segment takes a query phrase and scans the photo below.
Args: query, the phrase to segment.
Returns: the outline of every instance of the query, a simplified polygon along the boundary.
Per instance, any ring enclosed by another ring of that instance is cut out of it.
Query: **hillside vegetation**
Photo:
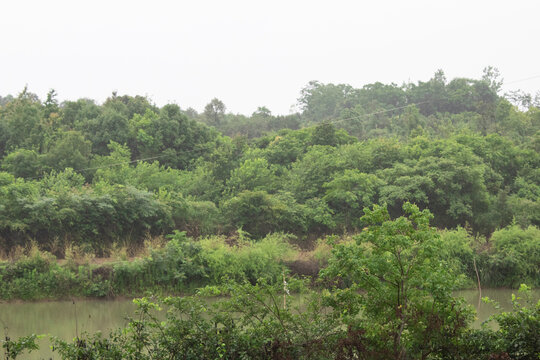
[[[275,117],[263,106],[250,116],[229,114],[222,102],[214,98],[201,114],[172,104],[158,107],[145,97],[112,94],[102,105],[86,98],[58,103],[53,89],[44,101],[25,89],[19,95],[0,97],[0,258],[15,259],[30,255],[30,248],[48,252],[58,259],[68,258],[75,252],[82,256],[112,257],[117,249],[123,249],[127,258],[145,251],[145,242],[183,230],[194,245],[205,246],[201,239],[219,238],[225,246],[232,246],[239,231],[254,243],[275,233],[287,234],[287,243],[311,252],[319,239],[357,233],[367,225],[361,219],[365,209],[383,203],[393,218],[403,214],[403,203],[411,202],[435,215],[431,223],[442,231],[448,243],[462,244],[451,249],[469,279],[477,278],[470,263],[477,262],[483,281],[499,285],[517,285],[522,278],[538,280],[540,207],[540,103],[529,95],[518,92],[502,95],[497,70],[488,67],[481,79],[456,78],[448,82],[441,70],[426,82],[402,85],[374,83],[357,90],[349,85],[312,82],[302,89],[298,101],[299,113]]]

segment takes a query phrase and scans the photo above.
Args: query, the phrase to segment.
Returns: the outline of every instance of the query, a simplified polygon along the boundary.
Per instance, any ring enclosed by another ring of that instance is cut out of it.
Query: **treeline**
[[[43,102],[25,89],[19,96],[2,98],[0,112],[0,245],[6,256],[15,248],[35,240],[41,248],[62,257],[65,246],[73,244],[104,256],[113,244],[120,243],[136,247],[147,237],[182,230],[193,236],[231,233],[241,228],[257,240],[272,232],[284,232],[296,235],[300,245],[327,234],[353,232],[365,226],[360,219],[364,207],[385,202],[393,216],[400,215],[403,202],[410,201],[433,211],[435,225],[440,228],[464,227],[476,236],[489,237],[494,230],[513,224],[523,227],[540,225],[540,109],[531,101],[526,109],[513,105],[506,97],[498,95],[500,84],[492,68],[481,80],[457,79],[447,82],[440,71],[430,81],[400,86],[375,83],[358,90],[348,86],[313,82],[303,89],[299,101],[303,111],[287,117],[276,117],[263,107],[235,130],[225,130],[238,136],[230,137],[220,134],[228,126],[235,128],[235,116],[225,113],[225,106],[214,99],[201,114],[172,105],[157,107],[144,97],[112,96],[100,106],[88,99],[58,103],[52,90]],[[251,125],[260,129],[259,133],[248,132]]]
[[[346,84],[325,84],[314,80],[303,88],[297,103],[300,112],[285,116],[272,116],[270,110],[265,107],[260,107],[250,116],[227,114],[225,105],[217,99],[213,99],[207,106],[202,114],[198,114],[192,110],[188,112],[190,116],[217,128],[223,133],[230,136],[242,135],[252,138],[259,137],[265,133],[284,128],[295,129],[327,121],[335,122],[337,127],[345,129],[350,134],[362,140],[383,136],[395,136],[401,138],[407,138],[420,132],[437,137],[445,137],[456,131],[467,129],[484,135],[496,133],[512,137],[515,141],[520,141],[538,130],[538,115],[529,118],[512,108],[516,106],[523,110],[539,109],[540,101],[540,92],[534,96],[518,90],[500,96],[502,81],[496,69],[489,67],[484,70],[482,79],[455,78],[449,82],[440,69],[428,82],[406,83],[402,85],[375,83],[366,85],[359,89]]]

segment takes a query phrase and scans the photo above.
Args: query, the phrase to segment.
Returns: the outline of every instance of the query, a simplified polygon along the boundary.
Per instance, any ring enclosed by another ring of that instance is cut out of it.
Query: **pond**
[[[111,301],[88,300],[16,303],[0,303],[0,336],[4,337],[6,333],[12,338],[30,334],[50,334],[69,341],[78,333],[87,332],[92,333],[98,331],[105,333],[112,329],[127,325],[126,316],[133,314],[135,307],[132,301],[123,299]],[[497,311],[492,305],[479,302],[479,295],[477,290],[461,290],[455,295],[464,297],[466,301],[477,309],[477,319],[473,325],[477,327],[491,315]],[[517,290],[507,289],[483,289],[482,296],[486,296],[498,302],[501,306],[501,310],[511,310],[511,294]],[[24,355],[24,359],[44,359],[57,358],[49,348],[49,340],[45,338],[40,340],[40,351]],[[540,289],[536,289],[533,293],[535,300],[540,299]]]
[[[89,300],[80,300],[76,301],[60,301],[16,303],[0,303],[0,335],[3,339],[7,333],[10,338],[14,339],[24,335],[34,334],[42,334],[53,335],[65,340],[72,340],[77,333],[87,332],[92,333],[98,331],[105,333],[112,329],[124,326],[128,323],[125,319],[127,315],[133,314],[136,307],[131,300],[115,300],[111,301]],[[29,354],[25,353],[24,359],[41,359],[58,358],[57,353],[54,357],[49,347],[51,342],[45,337],[39,341],[40,349]],[[0,358],[4,353],[0,351]]]

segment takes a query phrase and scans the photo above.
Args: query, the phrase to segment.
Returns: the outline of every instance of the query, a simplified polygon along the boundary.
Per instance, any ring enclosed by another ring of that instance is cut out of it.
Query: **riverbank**
[[[293,259],[298,252],[288,242],[287,235],[275,234],[256,242],[241,238],[233,245],[227,243],[225,238],[215,237],[194,241],[186,237],[184,233],[176,232],[162,248],[149,249],[148,256],[127,260],[75,262],[70,260],[61,262],[48,253],[37,250],[17,260],[0,263],[0,280],[3,285],[0,289],[0,300],[30,300],[88,298],[140,297],[150,293],[160,295],[193,293],[197,288],[220,284],[226,279],[240,282],[247,281],[253,283],[261,279],[273,283],[279,280],[287,270],[285,263]]]
[[[237,358],[266,359],[271,358],[326,359],[362,357],[371,359],[402,358],[438,358],[447,357],[469,359],[515,358],[524,354],[526,359],[538,352],[536,341],[540,322],[540,303],[533,304],[531,288],[523,284],[517,297],[512,294],[512,311],[494,316],[499,330],[473,329],[474,311],[460,298],[455,296],[454,290],[469,281],[459,269],[461,258],[455,256],[456,243],[443,238],[429,224],[430,213],[408,203],[404,208],[409,217],[389,220],[386,208],[376,207],[362,218],[369,226],[351,241],[331,239],[327,242],[332,254],[317,278],[320,289],[310,289],[314,283],[287,276],[285,270],[295,252],[284,234],[275,234],[258,241],[248,241],[231,245],[218,238],[193,240],[177,232],[162,249],[154,250],[145,258],[113,265],[107,281],[110,287],[134,292],[154,288],[179,290],[206,283],[195,297],[152,297],[133,300],[137,307],[136,316],[123,328],[105,335],[100,332],[79,336],[77,302],[72,302],[75,319],[75,341],[52,338],[53,347],[62,360],[85,358],[113,359],[124,358],[153,359],[176,355],[186,358]],[[8,352],[36,348],[35,335],[12,341],[6,337],[3,346]],[[37,252],[20,265],[36,264],[49,269],[48,274],[67,271],[55,261],[48,262]],[[63,276],[40,277],[42,273],[27,268],[22,273],[29,279],[40,280],[39,285],[50,285]],[[288,298],[302,288],[305,305],[297,306]],[[78,273],[90,276],[104,276],[79,266]],[[206,295],[229,295],[209,304]],[[164,321],[153,313],[166,308]]]
[[[140,297],[150,294],[165,295],[183,295],[192,294],[199,288],[207,286],[219,286],[226,280],[254,283],[262,279],[270,283],[280,283],[284,275],[316,279],[319,273],[326,265],[335,244],[353,244],[356,235],[332,236],[316,241],[310,251],[302,250],[294,244],[295,236],[284,234],[271,234],[258,241],[251,240],[240,232],[234,238],[219,236],[195,239],[189,238],[182,232],[171,234],[169,242],[153,242],[139,252],[138,257],[128,257],[125,251],[118,252],[116,257],[98,258],[85,254],[59,259],[35,247],[28,250],[17,258],[0,262],[0,301],[43,301],[65,299],[83,299],[87,298],[112,299]],[[540,231],[536,228],[521,229],[517,226],[496,231],[488,243],[477,244],[468,232],[463,229],[439,232],[442,246],[439,250],[451,271],[462,276],[460,283],[461,289],[476,289],[479,278],[482,287],[517,288],[521,282],[534,287],[540,287],[540,266],[536,246],[540,240]]]

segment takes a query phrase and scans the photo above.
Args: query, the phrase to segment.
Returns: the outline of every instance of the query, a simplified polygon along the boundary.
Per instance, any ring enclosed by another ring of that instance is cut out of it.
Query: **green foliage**
[[[172,207],[172,219],[177,228],[185,229],[190,236],[198,236],[215,234],[219,232],[220,227],[223,222],[221,213],[214,203],[209,201],[193,201],[189,200],[184,202],[175,202],[167,200],[168,205]],[[176,207],[177,204],[181,206]]]
[[[164,165],[179,169],[183,169],[188,167],[197,159],[212,149],[212,142],[215,140],[216,134],[203,125],[188,119],[180,110],[179,106],[170,104],[164,106],[161,110],[156,120],[151,123],[151,127],[148,132],[148,135],[155,139],[159,139],[157,150],[160,152],[147,155],[160,156],[160,162]]]
[[[36,342],[41,336],[33,334],[31,335],[21,337],[16,340],[12,340],[8,337],[1,341],[5,354],[5,360],[13,360],[26,351],[31,352],[40,349]]]
[[[172,291],[177,293],[196,283],[201,283],[206,274],[205,262],[201,255],[201,249],[200,245],[189,240],[183,232],[176,232],[170,236],[170,240],[163,249],[157,249],[152,251],[149,257],[132,261],[123,261],[115,264],[113,268],[113,278],[111,284],[114,290],[123,294],[139,294],[149,289]]]
[[[518,226],[514,225],[494,232],[491,239],[492,247],[487,253],[483,254],[482,271],[486,283],[498,286],[504,286],[515,287],[523,281],[525,281],[535,286],[540,286],[540,230],[535,227],[529,227],[526,229],[522,229]]]
[[[72,343],[54,339],[54,348],[63,359],[155,359],[159,358],[184,359],[257,359],[280,358],[313,359],[330,359],[336,352],[348,350],[353,345],[339,344],[340,340],[348,335],[330,318],[324,318],[321,303],[315,298],[309,302],[309,313],[290,306],[282,308],[278,287],[266,285],[238,285],[230,284],[228,291],[237,295],[230,299],[208,304],[202,299],[195,297],[169,297],[155,303],[146,298],[135,300],[138,307],[137,315],[124,330],[111,333],[108,337],[97,334],[79,338]],[[161,321],[158,313],[162,306],[168,307],[165,321]]]
[[[206,105],[204,111],[204,116],[207,123],[211,125],[220,125],[222,122],[225,115],[226,107],[223,102],[216,98],[213,98],[211,102]]]
[[[402,207],[407,216],[391,220],[385,207],[374,206],[373,210],[366,209],[362,220],[370,226],[356,237],[356,243],[337,245],[323,275],[328,279],[339,279],[346,287],[340,290],[335,290],[331,304],[341,315],[346,323],[360,327],[363,321],[367,322],[366,337],[375,342],[377,350],[386,352],[389,358],[401,359],[410,358],[423,358],[432,353],[456,351],[455,337],[466,329],[471,314],[460,302],[452,297],[452,291],[456,286],[456,279],[440,255],[441,240],[435,229],[428,225],[432,216],[427,210],[421,211],[415,206],[407,203]]]
[[[74,131],[70,131],[65,133],[57,134],[58,138],[51,146],[48,152],[44,157],[43,162],[48,168],[60,171],[64,170],[65,168],[84,169],[89,165],[92,146],[91,142],[85,139],[85,138],[81,133]]]
[[[465,333],[463,339],[460,340],[461,354],[456,359],[468,359],[473,358],[482,360],[497,359],[536,359],[540,353],[540,342],[538,336],[540,329],[540,301],[534,303],[531,298],[530,288],[524,284],[521,284],[518,295],[512,294],[512,303],[513,307],[512,311],[500,313],[492,316],[489,320],[496,323],[498,327],[497,331],[490,329],[484,326],[482,329],[471,329]]]
[[[290,179],[286,187],[299,201],[303,202],[310,198],[323,197],[324,193],[323,184],[331,180],[332,174],[343,169],[343,165],[339,158],[339,153],[335,148],[327,146],[321,146],[317,145],[309,148],[303,158],[293,164],[289,174]]]
[[[510,213],[514,215],[516,223],[524,227],[531,225],[540,226],[540,199],[540,185],[538,180],[540,173],[538,169],[529,173],[528,179],[524,177],[517,177],[514,183],[515,193],[509,196],[507,202]]]
[[[392,216],[402,215],[402,204],[409,201],[434,213],[433,224],[441,229],[470,228],[472,236],[490,238],[494,231],[515,224],[523,228],[540,225],[540,111],[530,96],[521,92],[502,96],[496,69],[488,68],[481,79],[448,79],[438,70],[429,81],[399,85],[375,83],[356,89],[349,85],[312,82],[302,89],[298,103],[301,113],[275,117],[267,107],[259,107],[251,116],[229,114],[221,100],[213,99],[202,114],[170,104],[158,108],[145,97],[113,94],[101,105],[87,99],[58,103],[54,89],[43,102],[25,88],[17,97],[1,97],[0,101],[0,175],[0,240],[3,254],[36,240],[41,248],[63,257],[62,247],[72,244],[104,256],[112,244],[122,242],[131,249],[139,247],[146,235],[164,235],[176,229],[194,237],[228,234],[241,227],[257,239],[278,231],[298,235],[297,243],[307,247],[315,238],[334,233],[341,234],[361,228],[361,208],[385,202]],[[521,275],[536,276],[522,263],[535,260],[512,250],[506,258],[500,250],[475,243],[482,280],[488,283],[517,285]],[[468,253],[454,254],[448,249],[449,259],[461,256],[466,260],[452,264],[471,277]],[[507,273],[513,280],[501,280]]]
[[[255,238],[260,238],[267,234],[279,229],[283,231],[292,232],[303,225],[298,221],[302,218],[301,207],[292,207],[284,200],[295,201],[291,199],[285,199],[278,195],[271,195],[264,191],[245,191],[223,203],[223,211],[230,227],[235,228],[241,228],[246,231]]]
[[[46,298],[64,298],[72,296],[105,297],[124,295],[135,296],[150,291],[176,294],[193,291],[198,286],[218,286],[226,279],[256,283],[258,279],[264,279],[270,283],[279,283],[283,274],[286,270],[284,263],[295,255],[295,251],[289,243],[291,236],[282,234],[272,234],[258,241],[251,241],[240,231],[236,237],[208,237],[197,241],[186,236],[185,232],[175,231],[164,246],[150,249],[148,256],[135,259],[109,262],[99,265],[88,262],[77,262],[69,259],[61,266],[51,254],[34,249],[32,253],[15,261],[0,263],[0,279],[3,285],[0,289],[0,299],[13,299],[34,300]]]
[[[540,300],[534,304],[531,300],[530,288],[522,283],[519,290],[521,296],[512,295],[513,311],[500,314],[493,316],[499,326],[498,334],[502,339],[503,347],[512,359],[531,359],[540,354],[540,342],[538,335],[540,332]],[[525,300],[525,305],[520,304],[519,300]]]
[[[281,116],[272,116],[271,112],[266,107],[260,108],[249,117],[242,115],[226,114],[221,124],[214,126],[225,135],[232,136],[244,136],[249,139],[256,138],[263,136],[267,133],[284,129],[300,129],[301,117],[297,114],[293,114]]]
[[[108,153],[107,146],[111,140],[121,144],[126,143],[128,139],[128,119],[126,113],[126,109],[124,104],[117,102],[110,102],[105,106],[103,106],[102,110],[97,117],[89,119],[81,124],[81,130],[93,144],[93,151],[100,155],[105,155]]]
[[[2,170],[10,173],[16,177],[23,178],[29,178],[36,177],[40,171],[41,168],[40,161],[38,154],[33,150],[27,150],[22,148],[14,151],[8,154],[3,158],[1,166]]]
[[[20,148],[39,150],[43,143],[43,125],[41,121],[41,105],[35,95],[28,92],[26,87],[15,99],[4,106],[0,110],[0,128],[4,132],[0,137],[0,155],[4,155],[5,151],[11,151]]]
[[[148,257],[129,262],[118,262],[109,267],[60,267],[50,255],[36,252],[13,263],[0,265],[0,281],[7,286],[0,287],[0,296],[6,297],[5,291],[23,291],[34,298],[63,286],[61,279],[71,274],[71,289],[85,295],[130,294],[148,290],[179,293],[194,285],[207,285],[198,296],[135,299],[138,310],[127,326],[107,334],[85,334],[71,342],[53,338],[53,350],[63,359],[199,359],[204,358],[245,359],[339,359],[343,358],[374,359],[532,359],[539,354],[540,302],[523,307],[522,300],[529,300],[529,288],[522,284],[519,297],[513,296],[514,311],[493,316],[500,329],[494,330],[469,328],[472,312],[451,294],[459,283],[456,273],[462,270],[454,257],[471,256],[470,237],[464,229],[444,232],[441,237],[435,228],[430,227],[431,213],[407,202],[403,207],[405,215],[391,221],[388,210],[381,206],[366,209],[361,221],[368,226],[351,241],[336,242],[322,279],[337,286],[317,292],[306,291],[304,283],[288,277],[281,263],[293,254],[289,236],[276,233],[254,243],[240,230],[235,238],[211,237],[195,241],[176,230],[163,248],[153,249]],[[537,229],[522,230],[514,226],[493,235],[494,246],[502,251],[511,251],[512,246],[524,252],[536,248]],[[2,343],[8,359],[15,358],[24,350],[36,349],[36,335],[14,341],[7,339]],[[228,295],[212,301],[199,296],[210,295]],[[291,290],[304,290],[302,297],[291,296]],[[515,245],[509,238],[522,237]],[[158,314],[166,306],[166,314]]]
[[[81,290],[84,286],[90,282],[89,273],[84,271],[79,273],[58,265],[55,258],[49,254],[45,253],[35,252],[35,253],[24,257],[15,262],[11,263],[0,264],[0,275],[3,285],[0,290],[0,298],[5,299],[14,299],[33,300],[43,298],[60,298],[74,294],[84,294]]]
[[[459,227],[454,230],[445,230],[440,233],[441,239],[441,255],[448,265],[452,270],[454,274],[461,274],[466,275],[471,282],[476,279],[476,274],[474,268],[474,257],[476,256],[474,248],[475,242],[474,238],[463,228]]]
[[[341,312],[328,312],[320,293],[305,293],[300,301],[286,293],[282,285],[270,285],[262,281],[255,285],[229,283],[222,288],[232,296],[212,301],[198,296],[190,297],[170,297],[155,299],[142,298],[134,300],[138,309],[125,328],[116,330],[105,336],[100,333],[84,335],[70,343],[53,337],[53,349],[64,360],[87,359],[239,359],[330,359],[353,358],[376,360],[383,359],[421,358],[430,359],[533,359],[538,353],[538,307],[527,308],[517,305],[513,312],[496,316],[500,329],[496,331],[485,329],[450,332],[446,338],[447,345],[421,354],[402,353],[394,354],[379,346],[393,339],[370,338],[364,328],[355,328],[345,323]],[[432,337],[421,339],[429,344]]]
[[[341,215],[341,222],[347,230],[351,225],[357,228],[360,224],[358,220],[362,214],[363,208],[377,202],[377,190],[382,185],[382,181],[374,175],[362,173],[357,170],[345,170],[342,174],[336,175],[333,180],[323,185],[327,192],[323,198],[334,211],[337,217]]]
[[[156,302],[146,298],[134,300],[138,309],[126,328],[117,330],[104,337],[101,333],[83,335],[70,343],[53,337],[53,349],[64,359],[149,359],[164,358],[183,359],[216,358],[234,359],[238,358],[261,359],[273,358],[320,359],[358,358],[363,359],[531,359],[538,355],[539,347],[537,334],[540,328],[540,303],[523,307],[518,301],[528,298],[526,294],[513,298],[514,311],[493,316],[499,326],[498,330],[468,328],[472,315],[460,299],[453,298],[451,294],[456,283],[444,260],[445,254],[438,255],[441,241],[435,229],[429,226],[431,214],[407,203],[403,209],[408,216],[390,220],[387,210],[379,206],[367,211],[363,219],[369,226],[352,242],[345,242],[335,246],[325,277],[339,281],[340,287],[320,292],[306,292],[304,284],[282,275],[273,280],[267,276],[252,283],[224,282],[219,287],[209,286],[201,290],[198,296],[161,298]],[[200,256],[209,259],[209,267],[235,279],[235,268],[241,267],[242,262],[251,262],[261,254],[254,254],[253,260],[239,255],[240,262],[233,261],[220,238],[205,239],[194,253],[184,233],[176,232],[162,255],[173,253],[173,259],[194,259]],[[253,244],[240,233],[232,254],[237,254],[266,241]],[[268,246],[277,249],[285,243],[283,237],[268,238]],[[461,229],[446,240],[463,244]],[[305,289],[301,298],[291,296],[289,289]],[[199,297],[209,295],[225,294],[229,296],[213,300]],[[159,315],[163,307],[167,308],[166,315]],[[522,285],[521,294],[529,289]]]
[[[289,167],[293,163],[305,153],[309,143],[310,134],[307,130],[289,131],[282,130],[275,136],[270,136],[260,139],[260,142],[264,142],[265,144],[260,144],[264,149],[264,155],[270,163]]]
[[[283,262],[292,256],[294,252],[288,242],[290,237],[283,234],[271,234],[258,241],[249,240],[240,232],[237,238],[224,239],[220,237],[212,237],[201,240],[202,256],[205,260],[207,268],[207,273],[210,283],[218,285],[225,279],[241,282],[247,281],[254,284],[260,279],[264,279],[270,283],[278,283],[285,268]]]
[[[388,184],[381,189],[381,201],[388,203],[395,214],[404,201],[412,201],[423,207],[431,209],[435,216],[435,223],[440,227],[454,227],[458,225],[464,226],[468,223],[474,226],[475,231],[489,232],[494,226],[481,215],[487,215],[490,203],[488,194],[484,180],[485,166],[480,159],[474,156],[470,149],[453,141],[422,142],[420,138],[416,143],[411,144],[410,149],[413,159],[380,172],[378,176],[384,179]]]
[[[314,145],[322,145],[333,146],[337,145],[336,133],[336,129],[332,124],[328,123],[323,123],[317,126],[313,130],[311,142]]]
[[[317,122],[334,117],[339,114],[341,107],[347,107],[353,104],[357,95],[355,89],[348,85],[342,84],[337,85],[331,84],[323,84],[317,81],[311,81],[308,85],[301,90],[301,96],[298,100],[299,105],[302,107],[304,115],[313,121]]]
[[[276,180],[274,175],[270,169],[267,160],[263,158],[257,158],[253,159],[249,159],[231,172],[227,185],[228,191],[234,195],[246,190],[254,191],[263,190],[268,191],[272,189]]]
[[[41,190],[34,182],[25,182],[21,179],[0,187],[0,197],[4,206],[0,207],[0,235],[16,243],[26,235],[40,239],[40,244],[49,244],[55,237],[80,244],[87,244],[97,252],[102,253],[105,247],[118,239],[124,239],[134,245],[142,240],[146,233],[156,234],[166,232],[171,228],[171,218],[167,206],[155,198],[151,193],[128,186],[102,184],[94,189],[82,186],[84,180],[82,176],[69,170],[56,174],[52,174],[41,181]],[[27,233],[17,232],[21,229]]]

